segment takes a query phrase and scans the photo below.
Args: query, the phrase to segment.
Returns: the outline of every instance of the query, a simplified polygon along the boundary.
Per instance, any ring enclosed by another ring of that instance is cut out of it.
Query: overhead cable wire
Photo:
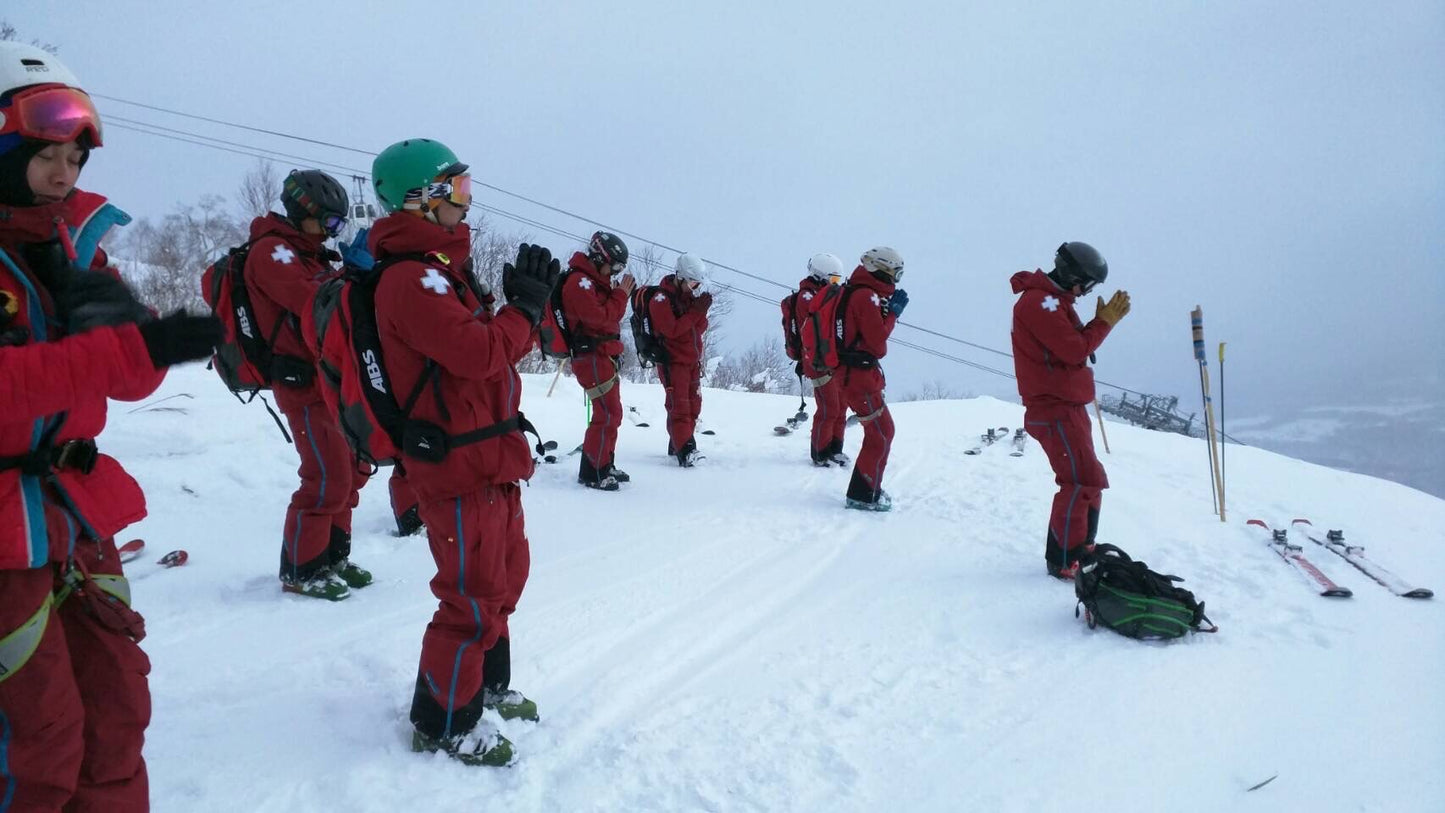
[[[302,161],[309,165],[329,167],[357,176],[370,177],[370,172],[351,167],[140,121],[121,116],[107,116],[119,128],[246,156],[269,160],[279,157]],[[195,114],[96,93],[93,97],[188,118],[374,157],[377,153],[359,148]],[[683,253],[680,249],[613,226],[480,180],[474,177],[473,184],[498,193],[677,254]],[[559,236],[584,242],[584,237],[498,207],[473,201],[472,207]],[[902,339],[892,338],[893,343],[936,357],[1006,378],[1017,378],[1013,374]],[[936,331],[899,319],[895,324],[942,339],[1011,359],[1011,353]],[[709,264],[738,275],[788,291],[794,290],[791,285],[742,270],[723,262],[702,258]],[[776,305],[772,298],[714,280],[716,284],[747,299],[770,305]],[[1146,393],[1096,378],[1097,384],[1140,396]],[[661,263],[649,261],[649,265],[665,269]]]

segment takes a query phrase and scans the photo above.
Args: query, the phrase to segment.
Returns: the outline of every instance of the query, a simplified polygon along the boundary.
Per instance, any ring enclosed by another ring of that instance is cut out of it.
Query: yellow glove
[[[1120,290],[1114,293],[1106,304],[1101,296],[1097,301],[1096,318],[1103,320],[1112,327],[1114,326],[1128,314],[1131,308],[1130,296],[1126,291]]]

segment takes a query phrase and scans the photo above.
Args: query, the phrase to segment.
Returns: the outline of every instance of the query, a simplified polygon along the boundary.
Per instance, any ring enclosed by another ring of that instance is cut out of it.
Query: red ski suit
[[[783,325],[789,356],[800,363],[799,369],[812,382],[815,399],[815,410],[811,430],[811,456],[816,460],[832,446],[841,449],[845,436],[847,408],[844,401],[841,382],[834,375],[807,369],[801,360],[801,346],[793,347],[792,326],[796,324],[798,330],[808,329],[810,323],[808,318],[828,286],[828,282],[821,282],[809,276],[800,281],[796,299],[788,298],[782,302]]]
[[[702,404],[700,391],[701,363],[704,346],[703,336],[708,327],[708,311],[711,300],[699,300],[688,286],[679,286],[675,275],[669,275],[657,286],[660,290],[646,303],[654,335],[658,338],[667,354],[668,362],[658,367],[658,373],[666,392],[667,425],[671,449],[674,454],[693,439]]]
[[[848,407],[858,415],[864,429],[864,442],[855,463],[854,477],[861,477],[874,491],[880,491],[894,433],[894,424],[884,399],[885,377],[880,365],[869,369],[843,366],[834,371],[835,381],[840,377],[843,398]],[[887,341],[897,321],[897,316],[888,311],[887,304],[895,289],[894,283],[880,279],[859,265],[845,285],[856,289],[848,299],[840,350],[862,351],[880,360],[887,354]]]
[[[1091,426],[1086,407],[1095,397],[1093,373],[1088,364],[1090,355],[1098,348],[1112,328],[1098,317],[1084,325],[1075,312],[1073,295],[1059,287],[1041,270],[1019,272],[1010,277],[1011,288],[1019,297],[1013,309],[1012,344],[1018,387],[1025,409],[1025,429],[1045,451],[1060,487],[1054,498],[1047,534],[1064,552],[1095,541],[1102,490],[1108,487],[1108,478],[1094,450]]]
[[[286,417],[300,461],[300,483],[286,509],[282,533],[281,576],[301,580],[348,555],[352,512],[369,475],[360,468],[340,429],[336,415],[325,407],[313,370],[304,384],[290,387],[275,376],[272,389],[278,406]],[[305,235],[282,216],[272,213],[252,220],[250,235],[252,243],[243,272],[258,321],[277,358],[303,369],[315,368],[315,354],[301,336],[300,315],[306,312],[320,284],[336,272],[323,253],[324,235]]]
[[[56,591],[71,562],[84,567],[104,589],[101,600],[119,608],[129,595],[112,536],[147,513],[141,488],[113,458],[101,453],[90,468],[61,457],[57,465],[26,471],[8,463],[0,467],[0,808],[9,811],[147,811],[149,783],[141,749],[150,717],[149,660],[130,636],[100,622],[77,593],[57,602]],[[30,207],[0,207],[0,458],[12,458],[100,435],[106,421],[107,398],[134,401],[150,395],[162,382],[135,324],[100,328],[66,336],[58,325],[50,288],[69,271],[64,260],[52,263],[27,252],[53,241],[59,224],[80,268],[103,269],[107,260],[96,244],[109,228],[130,219],[98,195],[77,191],[61,203]]]
[[[416,494],[437,571],[430,585],[440,604],[424,634],[411,721],[430,737],[451,736],[469,731],[479,719],[487,653],[509,638],[508,623],[527,581],[530,559],[518,482],[530,478],[535,468],[530,446],[519,430],[450,450],[441,462],[429,462],[403,453],[407,484]],[[504,307],[493,317],[479,302],[462,268],[469,255],[470,237],[465,223],[449,229],[402,211],[376,222],[368,242],[377,261],[396,254],[428,253],[428,261],[404,260],[385,268],[375,290],[376,316],[384,363],[396,393],[411,393],[424,375],[435,376],[413,408],[410,417],[439,425],[450,436],[494,425],[518,414],[522,382],[514,366],[530,350],[536,335],[527,317],[515,308]]]
[[[621,289],[614,286],[583,253],[576,252],[569,261],[569,270],[562,283],[562,307],[569,324],[574,347],[572,369],[579,384],[586,390],[591,401],[591,419],[584,437],[583,454],[594,469],[601,470],[613,463],[618,428],[622,419],[622,403],[615,359],[625,350],[620,338],[620,323],[626,312],[629,296]],[[579,352],[579,338],[584,349]]]

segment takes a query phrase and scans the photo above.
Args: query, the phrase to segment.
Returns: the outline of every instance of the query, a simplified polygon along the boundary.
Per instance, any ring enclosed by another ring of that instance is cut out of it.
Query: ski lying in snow
[[[118,548],[119,557],[122,563],[127,563],[135,560],[142,554],[145,544],[144,540],[140,539],[136,539],[128,542]]]
[[[1016,429],[1012,439],[1013,449],[1009,454],[1013,457],[1020,457],[1023,455],[1026,442],[1026,434],[1023,428]]]
[[[634,425],[640,428],[646,428],[651,425],[642,419],[640,413],[635,406],[628,406],[626,413],[628,417]]]
[[[773,430],[776,435],[783,436],[791,434],[794,429],[788,426],[782,425],[773,427]]]
[[[1257,519],[1249,519],[1246,525],[1259,527],[1271,549],[1303,575],[1313,584],[1321,589],[1321,596],[1346,598],[1352,596],[1352,591],[1335,583],[1303,555],[1301,546],[1289,542],[1285,529],[1272,529],[1264,521]]]
[[[987,429],[985,433],[981,435],[979,444],[964,451],[966,455],[976,455],[981,454],[983,448],[991,445],[1007,436],[1008,431],[1008,427],[998,427],[997,429],[993,428]]]
[[[1303,534],[1313,542],[1338,555],[1369,577],[1395,594],[1402,597],[1423,599],[1433,597],[1433,590],[1415,587],[1365,556],[1363,547],[1350,545],[1345,542],[1343,532],[1338,530],[1329,530],[1322,534],[1312,524],[1308,519],[1296,518],[1292,524],[1296,531]]]
[[[558,447],[556,440],[548,440],[541,444],[539,448],[535,449],[538,455],[534,455],[534,463],[542,463],[553,464],[557,462],[557,456],[553,453]]]

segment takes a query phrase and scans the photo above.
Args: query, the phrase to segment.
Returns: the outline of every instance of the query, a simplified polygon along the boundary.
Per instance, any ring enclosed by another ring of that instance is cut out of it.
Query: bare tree
[[[954,400],[974,397],[971,393],[939,379],[934,379],[925,383],[921,388],[912,391],[898,399],[901,402],[939,400]]]
[[[776,340],[765,337],[743,352],[726,356],[716,365],[709,382],[714,387],[752,392],[768,392],[772,393],[789,392],[795,379],[793,375],[793,363],[785,356]]]
[[[282,188],[282,176],[277,166],[267,159],[259,159],[243,178],[236,192],[238,213],[243,224],[252,218],[264,216],[278,202]]]
[[[200,295],[199,276],[209,264],[230,249],[244,241],[245,233],[241,225],[225,212],[225,200],[215,195],[205,195],[195,204],[182,205],[157,223],[143,218],[126,231],[121,250],[131,262],[123,270],[142,301],[162,312],[183,308],[199,310],[205,307]]]
[[[0,41],[20,41],[20,36],[17,29],[7,21],[0,20]],[[37,39],[31,39],[29,43],[51,54],[58,54],[59,48],[52,44],[44,43]]]

